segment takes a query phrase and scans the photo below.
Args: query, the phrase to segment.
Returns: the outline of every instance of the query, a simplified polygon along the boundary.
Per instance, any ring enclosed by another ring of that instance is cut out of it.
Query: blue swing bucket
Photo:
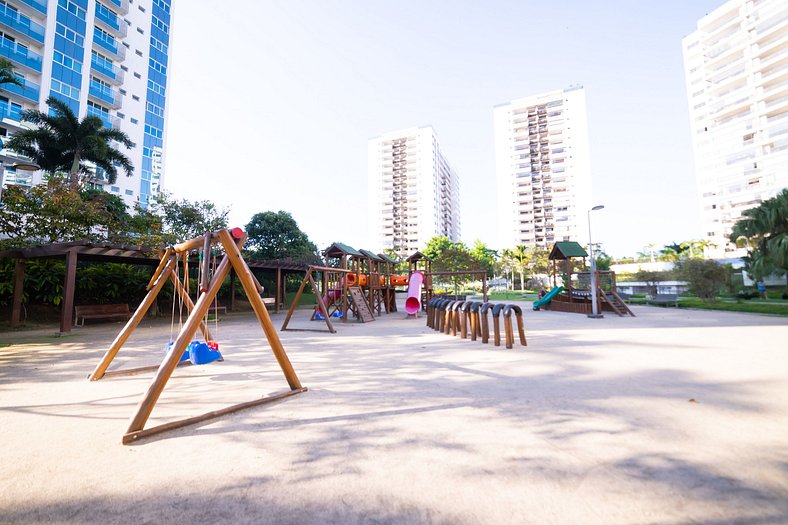
[[[207,364],[218,360],[222,358],[221,354],[219,351],[211,349],[207,343],[197,341],[193,341],[189,346],[189,350],[188,355],[191,362],[195,365]]]
[[[189,350],[189,346],[187,346],[179,361],[179,362],[183,362],[189,360],[190,358]],[[166,353],[167,353],[171,352],[174,345],[174,341],[170,341],[166,346],[165,349]]]

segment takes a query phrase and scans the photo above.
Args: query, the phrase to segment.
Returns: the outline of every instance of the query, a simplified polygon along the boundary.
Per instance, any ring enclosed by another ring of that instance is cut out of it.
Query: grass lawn
[[[704,302],[697,298],[693,297],[679,297],[679,308],[686,308],[751,313],[761,313],[788,316],[788,301],[784,304],[772,304],[754,301],[728,302],[719,300],[715,302],[711,303]],[[646,304],[645,299],[633,298],[629,302],[632,304]],[[665,305],[651,305],[658,307],[673,307]]]

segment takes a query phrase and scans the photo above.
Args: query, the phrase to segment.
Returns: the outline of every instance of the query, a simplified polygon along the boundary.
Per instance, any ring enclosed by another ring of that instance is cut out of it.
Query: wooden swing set
[[[161,256],[161,260],[147,287],[148,293],[131,318],[115,339],[89,378],[93,381],[112,375],[130,374],[159,369],[139,404],[122,439],[124,445],[144,437],[204,421],[247,408],[273,402],[306,391],[307,387],[302,387],[280,341],[260,295],[262,290],[242,256],[240,250],[246,240],[246,234],[239,228],[213,232],[167,248]],[[168,423],[145,429],[145,425],[174,370],[180,363],[185,351],[199,328],[207,341],[213,338],[204,320],[224,281],[232,268],[235,272],[255,313],[275,357],[290,387],[289,391],[234,405],[198,416]],[[186,306],[189,314],[171,348],[160,365],[121,371],[106,371],[110,364],[141,321],[167,281],[173,281],[176,292]],[[176,269],[179,258],[202,246],[203,256],[200,271],[200,288],[197,302],[193,303],[179,281]],[[214,244],[222,248],[225,255],[211,275],[209,252]]]

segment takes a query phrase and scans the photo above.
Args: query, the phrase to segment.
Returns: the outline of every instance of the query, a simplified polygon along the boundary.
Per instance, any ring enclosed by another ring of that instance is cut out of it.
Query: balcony
[[[121,98],[119,92],[92,79],[91,80],[88,95],[103,103],[108,104],[113,108],[116,109],[121,107]]]
[[[19,122],[21,119],[21,114],[23,110],[21,107],[7,103],[7,102],[0,100],[0,120],[4,120],[7,118],[15,122]]]
[[[87,114],[91,116],[95,116],[101,119],[105,126],[105,127],[113,129],[120,129],[120,119],[117,117],[108,114],[92,106],[88,106],[87,110]]]
[[[47,14],[47,6],[45,1],[39,0],[16,0],[16,2],[27,5],[35,9],[42,14]]]
[[[12,9],[8,5],[0,4],[0,23],[6,26],[15,33],[23,37],[27,37],[41,44],[44,44],[44,27],[38,23],[34,22],[28,17]]]
[[[20,86],[13,84],[3,84],[3,89],[7,92],[13,93],[30,101],[37,104],[39,99],[40,85],[34,83],[25,79],[23,82],[24,86]]]
[[[106,35],[100,31],[94,31],[94,35],[93,42],[103,49],[109,52],[121,61],[125,60],[125,47],[119,44],[118,41],[109,35]]]
[[[100,75],[112,83],[122,85],[124,80],[124,72],[119,67],[114,65],[115,64],[108,63],[98,58],[94,55],[92,55],[91,62],[91,70]]]
[[[120,11],[120,14],[124,14],[128,13],[129,9],[129,0],[109,0],[107,1]]]
[[[103,29],[109,33],[119,37],[120,38],[125,38],[127,34],[127,25],[121,21],[115,13],[102,7],[99,2],[97,5],[95,17],[95,21],[99,22]]]
[[[42,56],[4,37],[0,37],[0,54],[26,69],[40,74],[42,70]]]

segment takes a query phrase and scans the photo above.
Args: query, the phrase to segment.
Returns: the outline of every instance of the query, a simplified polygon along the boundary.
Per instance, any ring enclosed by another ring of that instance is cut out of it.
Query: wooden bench
[[[678,308],[678,294],[655,294],[657,295],[647,296],[646,300],[646,304],[667,305],[673,304],[672,305]]]
[[[132,317],[128,304],[105,304],[103,305],[81,305],[75,306],[75,324],[79,326],[84,326],[85,319],[122,319],[126,320]]]

